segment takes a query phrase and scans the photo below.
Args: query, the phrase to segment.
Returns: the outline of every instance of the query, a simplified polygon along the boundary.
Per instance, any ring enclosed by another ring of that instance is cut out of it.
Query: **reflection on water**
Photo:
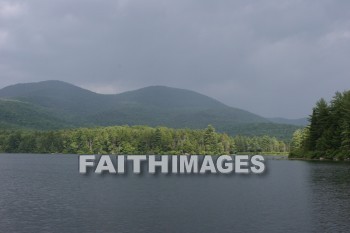
[[[270,233],[279,232],[347,232],[350,226],[349,163],[314,163],[302,161],[272,160],[267,162],[267,172],[263,175],[155,175],[144,174],[140,176],[132,174],[123,176],[113,175],[79,175],[78,170],[78,157],[73,155],[0,155],[0,232],[143,232],[147,233],[180,232],[266,232]]]

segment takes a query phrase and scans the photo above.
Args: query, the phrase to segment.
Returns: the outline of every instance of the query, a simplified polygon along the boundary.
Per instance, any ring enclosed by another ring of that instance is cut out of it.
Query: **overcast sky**
[[[243,1],[221,0],[175,0],[171,1],[161,0],[122,0],[118,1],[102,0],[32,0],[28,1],[0,0],[0,88],[19,82],[29,82],[45,80],[63,80],[100,93],[117,93],[152,85],[163,85],[194,90],[215,98],[231,106],[242,108],[264,116],[277,116],[295,118],[307,116],[316,101],[322,97],[330,99],[334,92],[350,89],[350,1],[322,0],[313,1],[285,0]]]

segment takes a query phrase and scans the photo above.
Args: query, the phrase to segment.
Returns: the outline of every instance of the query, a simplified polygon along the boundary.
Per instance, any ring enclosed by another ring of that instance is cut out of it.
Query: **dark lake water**
[[[350,163],[332,162],[318,162],[275,160],[267,160],[267,172],[263,175],[153,175],[145,174],[139,175],[129,174],[124,176],[116,175],[82,175],[78,173],[78,155],[0,155],[0,232],[34,232],[68,232],[142,232],[146,233],[183,232],[190,233],[251,232],[282,233],[295,232],[350,232]]]

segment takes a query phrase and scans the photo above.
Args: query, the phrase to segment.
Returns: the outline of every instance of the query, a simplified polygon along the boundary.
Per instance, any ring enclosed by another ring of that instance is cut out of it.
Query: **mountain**
[[[45,129],[90,126],[127,125],[136,125],[165,126],[177,128],[205,128],[210,123],[220,131],[228,132],[233,135],[239,132],[243,134],[245,128],[258,134],[262,132],[273,135],[276,130],[281,133],[281,128],[288,128],[288,135],[298,127],[292,127],[281,124],[275,124],[265,118],[241,109],[230,107],[214,99],[196,92],[187,90],[162,86],[153,86],[113,95],[98,94],[62,81],[43,81],[43,82],[19,84],[6,87],[0,90],[1,103],[5,106],[0,108],[0,122],[4,125],[28,128]],[[265,129],[259,133],[260,127]],[[8,117],[9,112],[14,115]]]
[[[287,124],[299,126],[307,126],[309,123],[308,118],[304,117],[306,118],[291,119],[283,118],[267,118],[272,122],[282,124]]]

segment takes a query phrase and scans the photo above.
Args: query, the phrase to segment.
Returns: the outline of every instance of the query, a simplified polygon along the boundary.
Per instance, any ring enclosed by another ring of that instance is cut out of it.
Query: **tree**
[[[211,125],[207,125],[209,126],[205,129],[204,140],[205,149],[206,153],[211,154],[215,154],[217,151],[217,144],[215,136],[215,128]]]
[[[303,157],[318,158],[322,156],[328,158],[350,158],[350,91],[346,91],[342,93],[337,92],[329,104],[323,99],[317,102],[310,117],[310,125],[302,131],[296,131],[293,137],[292,143],[291,156],[298,157]]]

